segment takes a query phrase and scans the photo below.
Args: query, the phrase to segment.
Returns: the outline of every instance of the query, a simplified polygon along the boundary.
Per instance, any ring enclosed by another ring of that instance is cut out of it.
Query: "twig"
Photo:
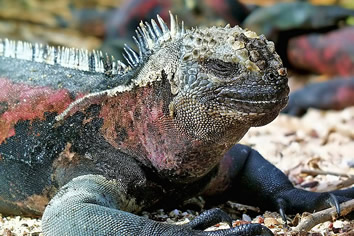
[[[345,188],[353,185],[354,183],[354,178],[350,178],[348,179],[343,181],[338,184],[337,184],[336,188],[337,186],[337,189]]]
[[[311,175],[331,175],[345,177],[349,178],[339,183],[334,186],[330,186],[325,190],[322,191],[331,191],[340,189],[348,187],[353,185],[354,183],[354,176],[342,173],[332,172],[330,171],[314,170],[305,169],[300,172],[303,173]]]
[[[320,223],[334,219],[337,213],[335,207],[332,207],[309,215],[302,218],[300,223],[293,230],[299,232],[303,231],[307,231],[306,232],[313,228],[314,226]],[[348,214],[354,210],[354,199],[348,201],[341,204],[340,203],[341,215],[339,216],[344,216]]]
[[[237,203],[230,201],[225,202],[233,209],[236,209],[240,211],[246,211],[248,210],[256,212],[260,212],[260,209],[257,207],[252,206],[248,205],[240,204],[241,203]]]
[[[314,170],[305,169],[301,170],[301,174],[302,173],[310,175],[331,175],[344,177],[353,178],[354,180],[354,176],[342,173],[328,171],[318,170]]]

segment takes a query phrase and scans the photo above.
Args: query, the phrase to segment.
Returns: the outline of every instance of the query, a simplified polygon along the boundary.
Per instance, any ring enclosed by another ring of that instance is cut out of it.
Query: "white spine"
[[[0,56],[38,62],[52,65],[57,64],[63,67],[85,71],[90,71],[90,67],[92,62],[96,73],[105,73],[105,63],[113,67],[109,68],[111,74],[123,74],[129,70],[131,70],[131,66],[126,66],[123,62],[112,59],[108,57],[103,58],[102,52],[98,51],[89,52],[85,50],[72,49],[63,47],[44,46],[40,44],[34,44],[18,41],[18,42],[6,39],[0,39]],[[152,25],[140,23],[140,27],[138,27],[137,34],[139,40],[134,39],[140,49],[138,54],[127,45],[125,49],[128,55],[128,62],[132,67],[136,67],[142,64],[144,56],[150,55],[154,50],[159,48],[163,43],[182,36],[185,31],[182,21],[181,30],[176,16],[173,16],[170,11],[170,21],[171,19],[170,30],[160,16],[156,16],[160,26],[159,27],[153,19],[150,24]],[[90,61],[93,57],[93,62]]]

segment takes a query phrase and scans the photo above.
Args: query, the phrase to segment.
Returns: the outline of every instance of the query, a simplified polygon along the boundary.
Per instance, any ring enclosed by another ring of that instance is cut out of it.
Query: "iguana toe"
[[[226,222],[231,228],[232,224],[232,220],[230,216],[220,209],[219,208],[215,208],[206,211],[191,221],[188,225],[193,229],[203,230],[209,227],[221,222]]]

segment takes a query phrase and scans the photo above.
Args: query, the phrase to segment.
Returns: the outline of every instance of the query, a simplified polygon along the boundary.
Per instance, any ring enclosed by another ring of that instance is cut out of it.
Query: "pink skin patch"
[[[25,120],[44,119],[44,112],[54,112],[61,113],[72,101],[67,90],[65,89],[60,89],[56,90],[49,87],[39,86],[33,86],[25,84],[20,84],[12,83],[9,79],[0,78],[0,104],[6,104],[6,109],[4,109],[0,115],[0,144],[7,138],[15,135],[14,125],[20,120]]]
[[[163,175],[175,176],[175,180],[185,182],[194,180],[204,175],[217,165],[224,154],[233,144],[221,141],[210,143],[205,143],[192,137],[185,133],[175,122],[174,118],[170,116],[168,109],[171,97],[165,94],[160,97],[156,96],[158,88],[146,86],[135,90],[129,93],[118,94],[103,101],[100,115],[103,119],[104,123],[101,129],[102,136],[113,146],[118,150],[126,153],[136,158],[147,166],[152,166]]]
[[[169,148],[173,149],[176,144],[167,145],[170,141],[175,139],[175,136],[171,137],[171,134],[178,133],[173,123],[172,118],[167,117],[163,112],[164,101],[151,101],[153,98],[151,88],[144,88],[135,93],[130,93],[120,94],[115,97],[107,99],[102,108],[101,115],[104,119],[104,123],[102,130],[106,139],[114,146],[118,149],[129,150],[129,153],[137,157],[143,157],[141,161],[146,158],[153,162],[151,163],[159,169],[173,169],[177,161],[175,157],[170,155]],[[124,132],[124,138],[122,135]]]

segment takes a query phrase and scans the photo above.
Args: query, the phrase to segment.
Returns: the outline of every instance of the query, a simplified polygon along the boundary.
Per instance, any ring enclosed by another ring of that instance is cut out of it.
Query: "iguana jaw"
[[[258,126],[266,124],[275,118],[280,111],[284,108],[287,103],[288,99],[289,88],[287,84],[287,77],[279,75],[278,77],[274,79],[273,85],[262,83],[253,79],[248,78],[248,84],[244,84],[240,78],[235,79],[234,82],[213,90],[214,96],[210,98],[210,103],[219,105],[214,107],[220,107],[211,112],[214,114],[219,114],[223,116],[231,116],[241,121],[246,121],[252,126]],[[248,85],[252,83],[252,87]],[[267,120],[263,118],[267,116]],[[258,80],[264,80],[262,78]]]

